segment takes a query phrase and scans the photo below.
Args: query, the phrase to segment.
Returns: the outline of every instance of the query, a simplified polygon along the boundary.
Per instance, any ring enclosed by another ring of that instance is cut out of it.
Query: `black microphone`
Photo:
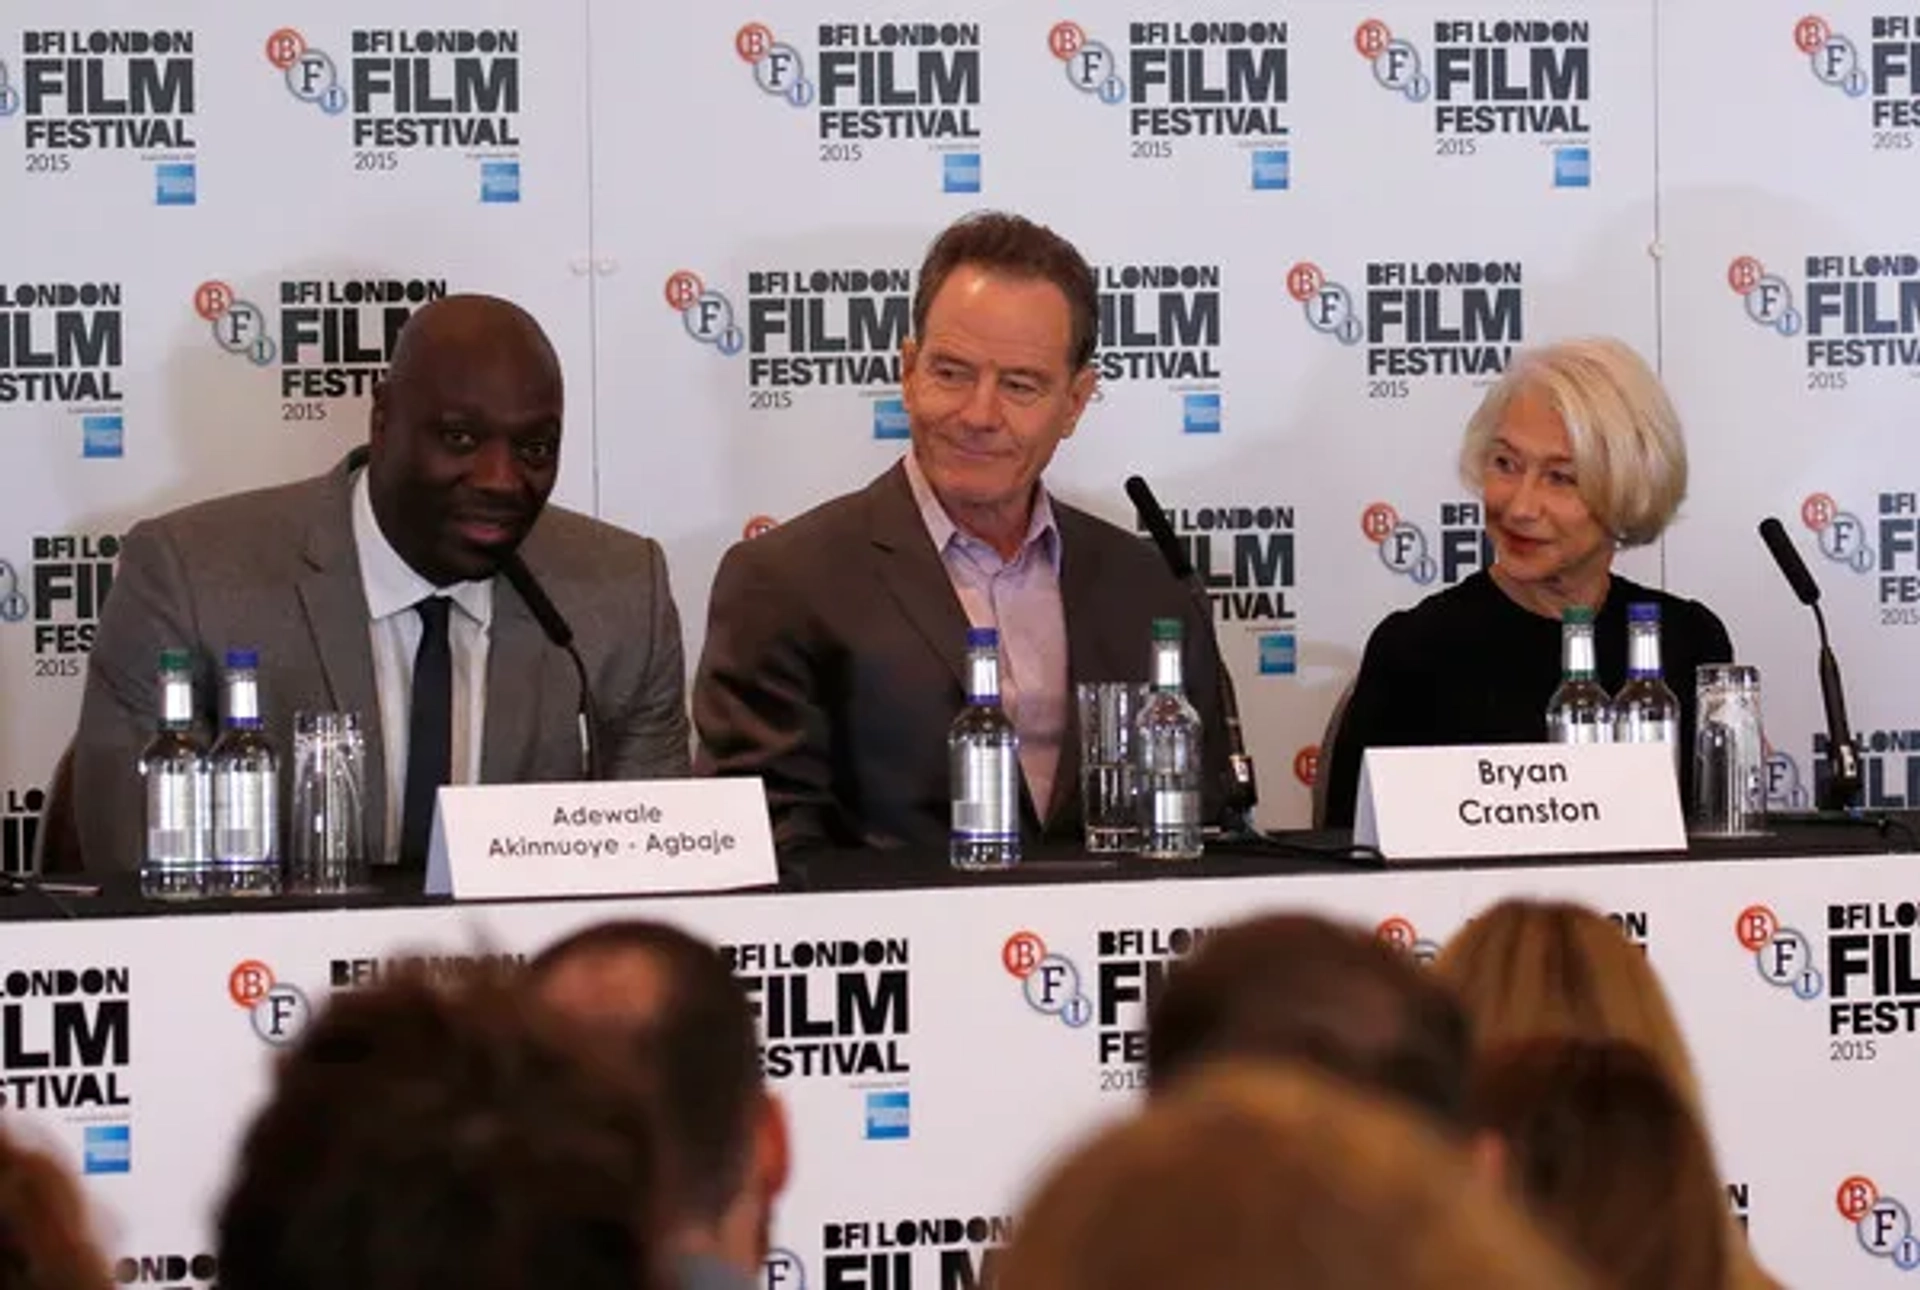
[[[1814,611],[1820,644],[1818,667],[1827,728],[1829,775],[1815,806],[1823,810],[1843,810],[1855,806],[1861,790],[1860,754],[1850,731],[1838,664],[1830,646],[1827,629],[1819,603],[1820,590],[1779,519],[1769,516],[1759,524],[1759,534],[1800,601]]]
[[[572,630],[516,551],[501,562],[500,571],[524,602],[551,643],[567,652],[576,672],[579,691],[578,722],[583,775],[590,780],[601,779],[601,766],[597,738],[597,713],[584,662],[574,643]]]
[[[1136,474],[1126,479],[1123,487],[1136,509],[1138,518],[1174,576],[1194,598],[1212,645],[1228,749],[1229,778],[1226,797],[1224,831],[1230,835],[1245,837],[1256,833],[1253,817],[1258,798],[1255,765],[1245,746],[1234,681],[1218,645],[1212,601],[1147,482]]]

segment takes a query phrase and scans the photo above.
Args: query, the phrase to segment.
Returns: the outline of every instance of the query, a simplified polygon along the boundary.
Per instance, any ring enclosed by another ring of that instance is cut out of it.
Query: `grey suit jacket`
[[[944,846],[950,821],[947,731],[964,702],[966,616],[918,510],[902,465],[896,465],[862,491],[836,499],[727,552],[717,573],[692,703],[702,772],[763,777],[778,846]],[[1179,617],[1185,625],[1187,691],[1204,721],[1209,813],[1222,801],[1227,762],[1212,637],[1196,606],[1144,540],[1055,499],[1054,508],[1061,544],[1061,591],[1068,638],[1068,683],[1146,680],[1153,617]],[[1078,838],[1080,827],[1077,716],[1069,693],[1069,727],[1044,824],[1022,785],[1023,815],[1029,837]]]
[[[135,868],[142,848],[143,799],[134,763],[157,723],[156,666],[163,647],[194,649],[198,704],[207,731],[217,730],[219,667],[229,647],[259,650],[264,715],[283,756],[283,802],[290,802],[292,719],[298,709],[359,712],[367,742],[366,815],[370,853],[384,855],[387,782],[365,595],[350,524],[350,479],[358,453],[321,478],[207,501],[136,525],[127,535],[90,658],[75,751],[74,795],[84,864],[90,871]],[[520,548],[523,558],[575,632],[597,703],[599,747],[608,778],[683,777],[689,770],[683,647],[663,554],[655,542],[581,515],[548,505]],[[503,577],[495,580],[480,774],[484,783],[577,779],[582,775],[577,728],[578,683],[569,659],[546,639],[528,608]]]

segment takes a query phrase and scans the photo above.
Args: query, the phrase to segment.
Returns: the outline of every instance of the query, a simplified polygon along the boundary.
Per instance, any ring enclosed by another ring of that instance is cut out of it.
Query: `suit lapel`
[[[369,613],[351,530],[349,473],[355,462],[351,460],[334,472],[309,530],[304,555],[308,570],[301,577],[298,592],[307,626],[322,672],[331,709],[359,714],[365,741],[365,814],[370,856],[385,855],[386,785],[383,732],[373,668]]]
[[[967,619],[915,503],[902,465],[897,465],[869,486],[870,530],[879,580],[937,658],[942,661],[957,684],[964,685]]]
[[[539,700],[544,689],[542,671],[546,641],[526,606],[503,577],[494,579],[494,606],[488,651],[486,701],[482,739],[481,778],[483,783],[507,783],[528,779],[538,730]]]

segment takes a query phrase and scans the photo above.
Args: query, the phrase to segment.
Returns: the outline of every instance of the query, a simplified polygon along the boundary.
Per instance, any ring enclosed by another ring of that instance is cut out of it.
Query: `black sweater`
[[[1345,827],[1353,822],[1362,752],[1368,746],[1418,746],[1545,741],[1545,709],[1561,679],[1561,624],[1514,603],[1484,570],[1381,621],[1371,636],[1328,764],[1327,825]],[[1652,600],[1660,605],[1663,674],[1681,705],[1681,797],[1683,813],[1690,801],[1696,670],[1701,664],[1732,661],[1732,647],[1724,625],[1705,605],[1642,586],[1615,574],[1594,624],[1598,680],[1612,694],[1627,680],[1627,604]]]

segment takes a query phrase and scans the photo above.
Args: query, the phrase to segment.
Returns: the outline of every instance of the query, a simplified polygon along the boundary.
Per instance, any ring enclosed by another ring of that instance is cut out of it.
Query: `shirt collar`
[[[958,541],[979,549],[991,549],[984,541],[959,528],[936,495],[913,451],[910,447],[904,456],[904,466],[915,502],[935,548],[944,555],[950,544]],[[1043,483],[1035,483],[1035,497],[1027,532],[1021,544],[1021,556],[1038,544],[1057,577],[1060,561],[1059,535],[1049,495]],[[1016,555],[1009,565],[1021,558]]]
[[[392,546],[379,525],[372,508],[366,469],[359,470],[352,486],[350,511],[352,534],[358,557],[361,575],[371,620],[378,622],[410,609],[420,600],[439,593],[448,597],[472,620],[485,629],[490,625],[493,603],[493,582],[491,578],[457,583],[445,588],[435,586],[406,562]]]

